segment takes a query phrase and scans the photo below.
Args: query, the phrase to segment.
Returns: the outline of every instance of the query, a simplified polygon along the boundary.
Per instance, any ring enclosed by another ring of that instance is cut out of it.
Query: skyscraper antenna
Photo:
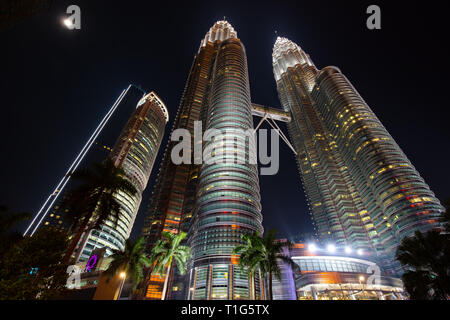
[[[223,20],[226,21],[226,16],[224,16]]]

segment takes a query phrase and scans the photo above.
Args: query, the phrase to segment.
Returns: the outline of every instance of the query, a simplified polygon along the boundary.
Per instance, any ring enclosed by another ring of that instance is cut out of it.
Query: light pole
[[[122,272],[119,274],[119,278],[121,279],[120,287],[119,285],[118,295],[116,300],[120,300],[121,293],[123,289],[126,278],[126,272]]]

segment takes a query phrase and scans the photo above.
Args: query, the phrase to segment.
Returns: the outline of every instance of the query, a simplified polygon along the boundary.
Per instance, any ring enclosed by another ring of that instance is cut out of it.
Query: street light
[[[117,296],[113,299],[116,300],[120,300],[120,299],[125,282],[126,274],[126,272],[122,272],[119,274],[119,278],[121,279],[117,292]]]
[[[347,254],[351,254],[352,253],[352,249],[348,246],[345,247],[345,251]]]
[[[361,256],[362,254],[363,256],[363,252],[364,253],[362,249],[358,249],[357,252],[357,254]]]
[[[308,245],[308,250],[311,252],[315,252],[317,249],[316,245],[312,243]]]

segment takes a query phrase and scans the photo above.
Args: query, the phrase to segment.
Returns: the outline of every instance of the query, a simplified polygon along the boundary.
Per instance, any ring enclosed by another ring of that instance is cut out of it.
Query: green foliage
[[[114,250],[113,254],[109,257],[113,259],[112,260],[108,268],[105,272],[110,278],[114,276],[119,272],[125,272],[130,278],[134,284],[134,289],[140,283],[144,276],[144,268],[145,268],[151,265],[151,261],[149,257],[145,254],[145,238],[141,237],[135,241],[127,240],[124,251]]]
[[[0,300],[46,299],[53,299],[61,296],[65,291],[66,282],[68,275],[66,272],[67,266],[60,263],[68,244],[67,235],[63,232],[50,228],[44,228],[38,230],[32,237],[26,236],[12,247],[3,255],[0,267]],[[30,274],[31,268],[38,268],[37,274]]]
[[[413,237],[404,238],[397,251],[397,258],[407,271],[403,274],[402,278],[406,290],[409,294],[411,299],[429,300],[436,299],[447,299],[450,295],[450,239],[448,233],[441,233],[433,230],[423,234],[417,231]]]
[[[72,179],[80,182],[80,185],[69,193],[69,195],[63,203],[62,207],[69,209],[70,214],[68,216],[72,221],[75,226],[79,226],[84,218],[93,215],[95,222],[92,227],[96,228],[108,219],[116,223],[119,215],[120,204],[113,195],[120,191],[133,195],[137,192],[136,188],[130,183],[126,177],[125,172],[121,167],[116,167],[110,158],[100,164],[96,163],[92,164],[92,168],[78,170],[71,174]]]
[[[152,250],[150,259],[152,264],[154,264],[154,268],[152,272],[161,276],[165,271],[165,267],[171,266],[173,260],[175,260],[176,265],[180,274],[183,275],[186,273],[187,266],[187,262],[190,256],[190,249],[188,246],[180,245],[181,241],[185,238],[187,234],[185,232],[181,232],[177,234],[174,234],[170,232],[162,232],[162,239],[158,240]]]
[[[242,272],[247,272],[248,275],[254,274],[256,271],[260,269],[260,264],[264,257],[263,253],[264,249],[263,238],[257,233],[252,234],[245,234],[241,237],[245,244],[239,245],[234,248],[233,253],[240,255],[239,260],[239,266]]]
[[[77,232],[73,238],[63,262],[68,262],[84,231],[99,227],[103,223],[108,220],[117,225],[120,211],[120,204],[114,195],[119,192],[127,193],[131,196],[135,195],[137,191],[131,182],[126,178],[125,171],[120,167],[116,167],[111,159],[108,158],[100,164],[94,163],[91,169],[85,170],[78,170],[71,174],[72,178],[79,181],[80,185],[72,191],[63,202],[62,207],[68,209],[69,213],[68,218],[72,219],[72,225],[71,229],[77,228]]]
[[[246,234],[242,236],[242,240],[245,241],[245,244],[236,246],[232,253],[240,255],[239,260],[239,265],[242,271],[247,270],[249,275],[260,269],[262,275],[268,274],[269,278],[269,293],[270,299],[273,299],[272,284],[272,279],[274,275],[278,280],[281,280],[281,271],[277,260],[280,260],[288,264],[294,269],[298,268],[298,267],[289,256],[284,255],[283,252],[286,249],[290,250],[293,244],[289,241],[284,242],[276,241],[277,230],[271,230],[266,233],[264,238],[257,233],[251,234]]]

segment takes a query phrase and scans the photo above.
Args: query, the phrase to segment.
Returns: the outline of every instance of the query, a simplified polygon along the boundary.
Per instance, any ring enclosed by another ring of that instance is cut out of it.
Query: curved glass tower
[[[209,104],[205,124],[207,130],[216,129],[222,134],[222,139],[215,136],[204,144],[204,155],[214,156],[214,163],[203,162],[200,171],[192,226],[189,241],[192,251],[192,266],[189,274],[190,280],[189,299],[263,299],[262,282],[259,273],[250,279],[238,269],[237,265],[238,257],[232,255],[233,248],[240,243],[242,234],[263,231],[257,166],[250,161],[255,142],[251,134],[245,135],[244,131],[253,129],[250,93],[246,55],[244,46],[233,33],[228,34],[220,29],[227,25],[218,23],[210,30],[209,34],[215,33],[219,37],[207,36],[207,41],[221,41],[217,53],[212,71],[212,79]]]
[[[106,247],[106,256],[110,255],[113,249],[124,249],[125,241],[129,237],[142,197],[142,193],[146,186],[165,131],[165,126],[168,121],[168,113],[163,101],[153,91],[142,98],[121,133],[109,156],[117,167],[123,167],[127,178],[137,190],[136,194],[132,195],[119,191],[115,196],[121,206],[119,217],[116,226],[112,220],[107,221],[98,229],[94,229],[84,239],[78,261],[85,261],[89,258],[92,251],[97,248]]]
[[[155,242],[161,238],[163,232],[177,233],[182,230],[187,232],[191,225],[199,172],[201,165],[193,156],[190,163],[173,164],[171,157],[172,150],[178,142],[168,140],[164,155],[150,202],[142,233],[146,240],[148,251],[150,251]],[[174,120],[172,131],[178,129],[187,129],[193,138],[197,120],[201,123],[205,119],[209,102],[211,82],[211,74],[219,45],[222,39],[237,36],[233,28],[227,21],[218,21],[211,29],[202,40],[192,64],[180,103],[179,108]],[[162,299],[163,286],[166,275],[162,278],[151,274],[146,280],[145,290],[143,295],[144,299]],[[185,279],[175,274],[168,286],[167,296],[171,299],[186,299],[187,293]],[[202,129],[198,134],[203,135]]]
[[[292,120],[288,125],[289,133],[297,153],[297,161],[303,185],[318,235],[322,241],[352,246],[365,254],[376,256],[387,272],[392,273],[402,272],[395,260],[395,251],[402,238],[413,234],[416,230],[423,231],[441,227],[438,219],[443,209],[439,201],[373,112],[345,76],[335,67],[328,67],[318,70],[305,52],[290,40],[278,37],[273,50],[273,68],[280,100],[285,110],[291,112]]]

